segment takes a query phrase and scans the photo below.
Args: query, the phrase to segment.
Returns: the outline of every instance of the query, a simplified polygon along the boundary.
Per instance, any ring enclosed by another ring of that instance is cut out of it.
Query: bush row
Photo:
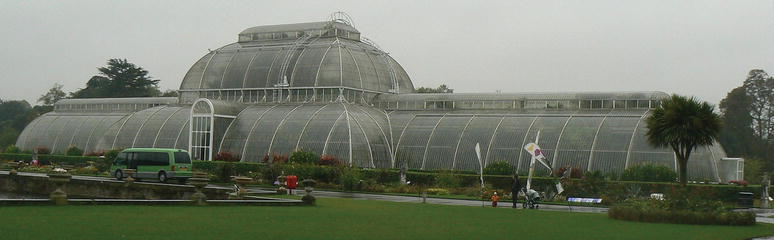
[[[613,219],[632,221],[665,223],[688,224],[713,225],[730,225],[734,226],[749,225],[754,225],[756,222],[754,213],[750,212],[733,212],[729,211],[720,213],[712,212],[705,212],[682,210],[671,211],[657,208],[642,209],[629,206],[614,206],[608,210],[608,216]]]

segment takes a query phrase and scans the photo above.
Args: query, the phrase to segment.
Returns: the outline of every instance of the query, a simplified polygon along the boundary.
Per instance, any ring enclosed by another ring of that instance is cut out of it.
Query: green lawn
[[[738,239],[744,239],[756,236],[774,235],[774,225],[764,224],[748,227],[707,226],[640,223],[611,220],[603,214],[556,212],[501,208],[488,208],[342,199],[321,198],[317,207],[199,207],[177,206],[170,207],[154,206],[46,206],[0,207],[0,239],[517,239]]]

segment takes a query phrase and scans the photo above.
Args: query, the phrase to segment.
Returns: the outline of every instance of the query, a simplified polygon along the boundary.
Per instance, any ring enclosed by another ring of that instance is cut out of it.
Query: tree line
[[[124,59],[109,59],[105,66],[97,68],[98,73],[88,80],[85,87],[69,93],[63,91],[63,85],[57,83],[38,98],[35,106],[24,100],[6,100],[0,99],[0,151],[5,150],[8,146],[13,145],[23,129],[34,119],[52,110],[55,103],[66,98],[100,98],[133,97],[177,97],[177,92],[173,90],[160,91],[158,86],[159,80],[150,76],[148,71]]]

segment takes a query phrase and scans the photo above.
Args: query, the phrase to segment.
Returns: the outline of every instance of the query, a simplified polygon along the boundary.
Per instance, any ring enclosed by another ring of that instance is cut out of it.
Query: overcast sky
[[[406,69],[416,86],[435,86],[444,83],[459,92],[602,91],[659,91],[697,96],[716,104],[732,89],[741,84],[749,70],[758,68],[774,74],[774,0],[716,1],[533,1],[319,1],[84,1],[30,1],[0,0],[0,98],[34,101],[55,83],[62,83],[68,92],[84,87],[86,81],[110,58],[124,58],[148,70],[154,78],[161,79],[161,89],[177,89],[188,68],[208,51],[236,41],[239,31],[252,26],[327,20],[332,12],[345,11],[352,17],[356,28],[387,51]]]

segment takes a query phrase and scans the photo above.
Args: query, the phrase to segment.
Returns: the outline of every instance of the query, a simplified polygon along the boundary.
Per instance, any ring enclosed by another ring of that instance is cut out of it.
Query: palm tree
[[[693,97],[689,97],[677,95],[674,95],[662,101],[660,106],[656,107],[651,114],[646,120],[647,128],[646,136],[649,143],[656,147],[668,147],[672,149],[676,155],[679,169],[679,180],[681,185],[685,186],[687,182],[687,163],[692,151],[700,146],[708,146],[713,144],[716,140],[721,127],[721,123],[719,115],[714,112],[714,106],[706,102],[701,101]]]

